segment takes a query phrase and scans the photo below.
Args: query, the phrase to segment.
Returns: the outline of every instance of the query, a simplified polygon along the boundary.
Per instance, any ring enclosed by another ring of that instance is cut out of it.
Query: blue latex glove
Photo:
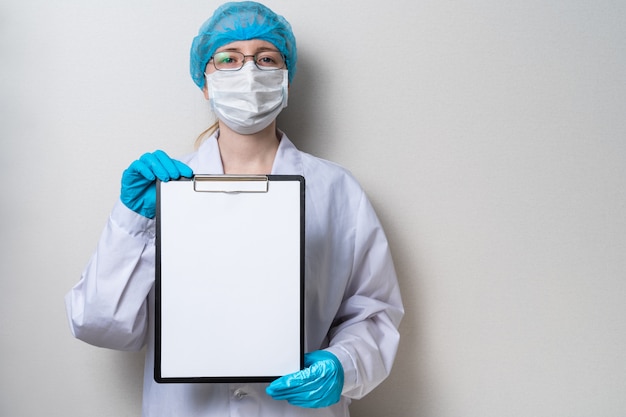
[[[335,404],[340,400],[344,382],[344,372],[341,364],[335,355],[327,351],[319,351],[305,354],[305,369],[282,377],[272,382],[266,389],[267,394],[277,400],[286,400],[293,405],[309,408],[321,408]]]
[[[156,187],[155,182],[157,178],[162,181],[166,182],[172,179],[178,179],[182,176],[191,178],[194,172],[185,164],[179,161],[172,159],[163,151],[158,150],[153,153],[147,153],[143,155],[137,160],[132,163],[124,172],[122,176],[121,187],[121,194],[120,198],[124,205],[133,211],[147,218],[154,218],[156,210]]]

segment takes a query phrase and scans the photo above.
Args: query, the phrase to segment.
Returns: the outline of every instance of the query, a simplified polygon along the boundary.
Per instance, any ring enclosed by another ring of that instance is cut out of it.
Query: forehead
[[[252,40],[237,41],[226,44],[219,48],[217,48],[216,52],[227,51],[237,51],[245,53],[255,52],[265,50],[278,50],[278,48],[270,42],[258,39],[254,39]]]

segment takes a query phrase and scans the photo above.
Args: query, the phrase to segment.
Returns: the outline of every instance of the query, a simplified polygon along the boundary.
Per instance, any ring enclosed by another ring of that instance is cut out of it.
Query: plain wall
[[[352,406],[354,417],[486,417],[625,416],[626,407],[626,3],[622,0],[334,1],[271,0],[266,3],[290,21],[297,36],[300,60],[288,107],[280,117],[280,125],[301,149],[344,165],[357,176],[368,193],[388,233],[406,306],[401,345],[392,374],[377,390]],[[210,122],[207,103],[188,75],[188,51],[192,36],[219,3],[199,0],[111,0],[103,3],[80,0],[3,0],[0,4],[0,167],[2,173],[0,224],[0,415],[8,417],[58,416],[139,416],[143,355],[95,348],[72,338],[66,320],[63,296],[78,280],[118,195],[121,172],[143,152],[162,149],[175,156],[192,152],[194,139]]]

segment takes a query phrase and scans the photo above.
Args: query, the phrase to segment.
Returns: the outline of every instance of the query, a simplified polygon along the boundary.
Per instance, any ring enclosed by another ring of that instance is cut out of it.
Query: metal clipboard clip
[[[193,176],[194,186],[194,191],[199,192],[244,193],[267,193],[269,186],[269,178],[265,175],[210,175],[201,174]]]

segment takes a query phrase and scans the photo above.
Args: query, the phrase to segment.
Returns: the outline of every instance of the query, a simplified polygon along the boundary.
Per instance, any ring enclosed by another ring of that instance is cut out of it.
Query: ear
[[[204,96],[206,100],[209,100],[208,87],[205,82],[205,84],[204,87],[202,89]]]

